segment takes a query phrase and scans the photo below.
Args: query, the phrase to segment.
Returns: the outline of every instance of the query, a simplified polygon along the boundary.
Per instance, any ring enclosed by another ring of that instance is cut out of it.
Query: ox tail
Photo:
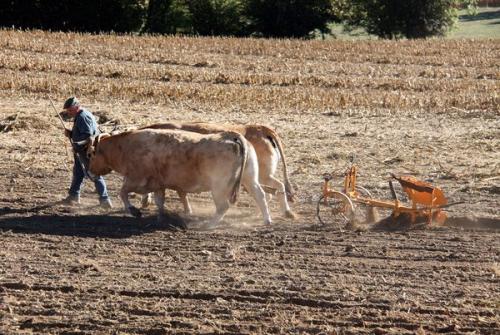
[[[287,169],[287,165],[282,143],[278,135],[275,131],[270,128],[266,126],[261,126],[262,131],[265,137],[271,142],[274,147],[278,149],[279,154],[280,154],[283,166],[283,175],[285,190],[288,201],[294,202],[294,197],[295,191],[293,187],[290,182]]]
[[[232,205],[237,202],[242,181],[242,177],[246,166],[248,154],[248,145],[246,140],[243,135],[236,132],[227,132],[225,137],[230,139],[238,144],[239,148],[238,153],[241,162],[239,171],[237,176],[232,187],[229,200]]]

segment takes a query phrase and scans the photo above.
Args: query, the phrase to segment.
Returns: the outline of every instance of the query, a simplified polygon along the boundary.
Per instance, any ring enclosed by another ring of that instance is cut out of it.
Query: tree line
[[[383,38],[420,38],[443,35],[452,27],[457,18],[457,7],[474,5],[478,0],[279,0],[85,0],[65,0],[61,1],[45,0],[7,0],[0,3],[0,26],[21,29],[36,29],[98,33],[103,32],[165,34],[180,34],[210,36],[240,36],[291,38],[309,38],[315,35],[329,33],[329,23],[342,23],[348,29],[360,27],[373,34]]]

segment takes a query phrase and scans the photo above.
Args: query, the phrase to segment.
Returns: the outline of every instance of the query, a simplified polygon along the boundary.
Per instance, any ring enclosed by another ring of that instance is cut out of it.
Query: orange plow
[[[343,190],[332,190],[329,185],[333,177],[330,173],[323,176],[324,181],[322,189],[322,194],[317,204],[317,217],[321,224],[327,224],[331,221],[335,221],[338,225],[339,220],[349,221],[363,214],[365,223],[371,223],[376,221],[376,208],[392,209],[392,217],[396,218],[403,214],[407,214],[412,224],[423,219],[429,224],[434,223],[443,224],[447,217],[444,208],[450,206],[442,190],[428,183],[409,176],[396,176],[392,174],[389,184],[393,200],[374,199],[368,190],[356,184],[357,174],[357,166],[353,164],[345,172]],[[400,201],[394,188],[393,180],[397,180],[406,194],[410,203],[409,205]],[[365,214],[360,210],[365,208]]]

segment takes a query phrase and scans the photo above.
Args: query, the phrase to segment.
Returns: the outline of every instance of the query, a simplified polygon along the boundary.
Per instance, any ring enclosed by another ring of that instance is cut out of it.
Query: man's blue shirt
[[[74,123],[72,131],[72,141],[75,143],[86,139],[92,136],[98,135],[100,132],[95,118],[93,114],[89,111],[83,108],[81,110],[75,117]],[[83,148],[75,144],[75,150],[81,151]]]

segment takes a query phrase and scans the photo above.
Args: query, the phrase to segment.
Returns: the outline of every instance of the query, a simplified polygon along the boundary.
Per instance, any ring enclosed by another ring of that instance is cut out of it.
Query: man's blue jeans
[[[72,182],[69,190],[69,194],[73,196],[79,196],[84,179],[86,174],[83,169],[83,164],[87,163],[83,157],[84,156],[80,156],[82,161],[79,161],[77,154],[74,154],[74,158],[73,175]],[[96,190],[99,196],[100,200],[104,200],[108,199],[108,195],[106,185],[103,177],[99,176],[94,182]]]

